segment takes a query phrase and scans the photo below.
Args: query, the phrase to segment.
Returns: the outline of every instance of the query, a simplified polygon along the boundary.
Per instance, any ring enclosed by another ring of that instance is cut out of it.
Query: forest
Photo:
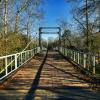
[[[43,17],[43,13],[41,8],[41,4],[42,4],[41,0],[20,0],[22,1],[18,0],[0,0],[0,56],[1,56],[14,53],[22,51],[31,40],[32,42],[27,49],[29,49],[33,48],[36,44],[36,34],[32,34],[33,29],[35,21],[39,20]]]
[[[1,56],[18,52],[25,48],[28,43],[32,40],[33,41],[32,43],[27,49],[33,48],[34,46],[38,45],[38,40],[37,42],[38,36],[32,34],[34,30],[34,25],[37,20],[39,21],[42,20],[45,15],[45,12],[43,11],[43,7],[45,0],[20,0],[22,1],[16,0],[0,0],[0,54]],[[68,48],[72,48],[86,52],[90,52],[95,54],[98,55],[100,54],[100,0],[65,0],[65,3],[69,3],[73,6],[70,12],[72,12],[71,13],[73,17],[73,23],[71,23],[67,22],[67,19],[63,19],[59,18],[58,21],[58,26],[60,26],[62,30],[62,46],[64,46]],[[50,42],[51,45],[55,45],[57,43],[58,39],[56,39],[54,44]],[[44,45],[46,45],[46,41],[44,39]]]

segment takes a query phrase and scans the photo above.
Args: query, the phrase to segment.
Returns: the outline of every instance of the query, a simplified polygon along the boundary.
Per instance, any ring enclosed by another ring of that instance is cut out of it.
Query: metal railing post
[[[25,54],[25,62],[27,58],[26,57],[26,51]]]
[[[15,54],[15,69],[17,69],[17,54]]]
[[[84,56],[83,59],[83,65],[85,69],[86,67],[86,54],[82,55]]]
[[[6,77],[8,73],[7,64],[7,56],[5,59],[5,67]]]
[[[79,55],[79,51],[78,53],[78,65],[79,63],[80,58]]]
[[[97,73],[95,71],[96,62],[95,61],[96,59],[94,55],[93,58],[93,74]]]
[[[72,50],[70,50],[70,57],[72,60]]]
[[[12,66],[12,62],[11,65],[11,71],[13,69]],[[11,58],[11,63],[13,59],[12,60],[12,55]]]
[[[75,50],[74,52],[74,62],[75,60]]]
[[[20,57],[21,61],[21,65],[22,63],[22,51],[21,54],[21,59]]]

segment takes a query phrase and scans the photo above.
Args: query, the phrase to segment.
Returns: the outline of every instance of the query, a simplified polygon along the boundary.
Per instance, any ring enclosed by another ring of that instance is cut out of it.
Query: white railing
[[[23,52],[18,53],[5,56],[1,57],[0,58],[0,80],[1,80],[17,69],[22,65],[32,58],[35,54],[40,53],[40,47],[36,47],[38,48],[35,48],[31,50],[21,51]]]
[[[85,53],[80,51],[69,49],[61,47],[60,50],[60,52],[69,58],[74,62],[85,69],[86,69],[93,74],[96,74],[96,70],[99,70],[95,68],[99,67],[100,70],[100,64],[98,63],[97,56],[94,55],[89,53]]]

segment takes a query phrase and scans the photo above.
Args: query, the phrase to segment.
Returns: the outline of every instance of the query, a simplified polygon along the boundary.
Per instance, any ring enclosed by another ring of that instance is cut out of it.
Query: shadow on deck
[[[79,73],[75,71],[71,63],[70,63],[64,59],[63,58],[63,57],[56,52],[48,52],[47,50],[47,52],[43,59],[41,64],[38,67],[38,69],[35,67],[37,70],[35,76],[33,73],[32,75],[34,69],[34,65],[39,62],[32,62],[32,61],[25,65],[21,72],[17,73],[12,80],[10,80],[9,84],[2,90],[1,88],[0,93],[0,99],[3,100],[41,100],[100,100],[100,94],[97,92],[91,90],[90,85],[91,84],[90,82],[85,80],[83,76]],[[41,57],[39,56],[37,60],[41,61],[40,60]],[[26,75],[27,70],[30,71]],[[25,68],[26,66],[26,70]],[[23,72],[23,76],[22,74]]]

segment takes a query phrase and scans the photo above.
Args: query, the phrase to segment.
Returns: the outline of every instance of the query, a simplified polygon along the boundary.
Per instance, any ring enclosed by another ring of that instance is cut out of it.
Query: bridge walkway
[[[58,52],[53,52],[49,51],[47,55],[46,52],[39,54],[34,57],[28,62],[21,67],[11,78],[4,82],[3,85],[0,86],[0,100],[100,100],[100,93],[93,91],[90,87],[90,83],[84,81],[84,76],[75,70],[74,66],[60,55]]]

